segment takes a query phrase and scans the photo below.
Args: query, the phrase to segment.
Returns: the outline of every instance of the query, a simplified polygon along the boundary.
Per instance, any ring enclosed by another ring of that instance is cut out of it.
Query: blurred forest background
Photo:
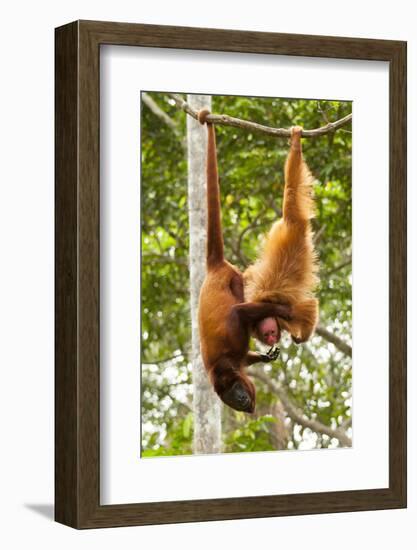
[[[238,452],[339,447],[351,445],[351,405],[352,401],[351,344],[352,299],[351,276],[351,205],[351,124],[325,135],[303,140],[304,156],[317,181],[314,188],[317,211],[313,224],[320,265],[320,326],[308,343],[296,347],[286,335],[281,342],[281,358],[271,364],[251,367],[257,389],[257,404],[255,416],[237,412],[222,406],[222,452]],[[187,194],[186,115],[166,93],[142,93],[141,126],[142,319],[141,412],[141,456],[192,454],[193,430],[190,303],[189,294],[189,232]],[[226,259],[243,270],[255,259],[263,235],[280,215],[283,192],[283,167],[288,150],[288,140],[225,126],[216,125]],[[224,114],[274,127],[289,128],[297,124],[307,129],[317,128],[351,113],[351,102],[279,99],[226,96],[212,96],[212,113]]]

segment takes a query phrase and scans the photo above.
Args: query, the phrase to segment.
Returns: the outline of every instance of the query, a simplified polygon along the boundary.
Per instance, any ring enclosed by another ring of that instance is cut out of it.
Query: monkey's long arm
[[[291,320],[291,307],[287,305],[274,303],[259,303],[246,302],[235,305],[232,309],[238,316],[243,323],[248,323],[252,324],[270,316],[279,317],[287,320]]]
[[[219,187],[215,130],[213,124],[207,124],[207,137],[208,141],[207,148],[206,176],[207,186],[207,214],[208,218],[207,231],[207,267],[210,268],[224,261],[224,250],[221,219],[221,214],[220,191]],[[204,123],[205,118],[209,112],[208,110],[203,110],[199,112],[199,119],[200,123]]]

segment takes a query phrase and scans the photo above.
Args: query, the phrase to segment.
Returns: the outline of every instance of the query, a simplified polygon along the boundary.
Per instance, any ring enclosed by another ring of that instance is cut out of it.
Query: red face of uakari
[[[257,324],[255,329],[257,338],[263,343],[267,345],[272,346],[276,344],[280,339],[280,329],[276,319],[272,317],[269,317],[264,319]]]

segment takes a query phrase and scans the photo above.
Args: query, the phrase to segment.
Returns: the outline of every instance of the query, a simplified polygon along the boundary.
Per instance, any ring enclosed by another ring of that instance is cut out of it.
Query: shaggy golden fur
[[[290,150],[285,166],[285,183],[283,207],[283,218],[273,225],[267,237],[259,259],[244,272],[244,289],[245,299],[251,302],[269,302],[291,305],[291,320],[279,320],[280,328],[288,331],[296,343],[305,341],[310,337],[318,321],[318,301],[314,296],[314,290],[318,282],[317,272],[318,270],[316,254],[314,248],[310,220],[314,214],[314,205],[312,197],[312,188],[313,178],[302,156],[301,141],[301,128],[293,127]]]

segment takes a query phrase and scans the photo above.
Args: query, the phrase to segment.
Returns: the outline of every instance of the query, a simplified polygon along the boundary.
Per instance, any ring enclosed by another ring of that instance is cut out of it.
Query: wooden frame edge
[[[78,266],[77,234],[78,216],[77,210],[78,194],[78,126],[77,122],[78,104],[78,23],[72,23],[55,31],[55,520],[70,526],[79,526],[78,513],[78,470],[77,449],[79,444],[77,423],[78,405],[78,371],[77,356],[78,340],[77,336],[78,328],[77,300]]]

